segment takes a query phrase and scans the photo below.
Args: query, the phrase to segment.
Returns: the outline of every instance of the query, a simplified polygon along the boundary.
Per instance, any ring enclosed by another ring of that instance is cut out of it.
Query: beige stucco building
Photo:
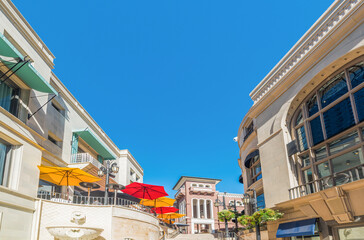
[[[48,215],[41,210],[53,203],[37,199],[37,193],[57,190],[61,192],[66,192],[66,187],[58,187],[44,181],[39,181],[39,174],[38,165],[68,167],[78,167],[95,176],[100,167],[110,160],[117,163],[120,170],[110,181],[126,185],[132,182],[143,182],[143,169],[128,150],[120,150],[62,83],[52,71],[54,56],[10,0],[0,0],[0,149],[0,239],[50,239],[42,236],[42,227]],[[114,222],[128,220],[143,221],[154,229],[153,234],[159,235],[158,222],[153,216],[143,213],[134,213],[119,207],[106,207],[108,212],[105,216]],[[54,206],[62,212],[68,212],[71,206],[66,207]],[[70,187],[71,194],[77,194],[77,188]],[[105,176],[100,183],[102,191],[105,181]],[[111,231],[104,229],[102,234],[111,234]],[[137,239],[155,239],[147,237]],[[73,79],[78,82],[83,79]],[[108,237],[102,239],[114,239]]]
[[[329,8],[257,86],[250,95],[254,103],[242,121],[238,134],[238,141],[240,152],[239,164],[242,170],[245,192],[254,188],[264,201],[266,207],[278,209],[285,213],[284,218],[268,226],[265,238],[273,239],[284,236],[288,239],[364,239],[364,161],[363,149],[364,143],[364,96],[364,1],[337,0]],[[313,221],[312,234],[300,233],[300,226],[305,223],[301,220]],[[299,234],[292,235],[294,223]]]

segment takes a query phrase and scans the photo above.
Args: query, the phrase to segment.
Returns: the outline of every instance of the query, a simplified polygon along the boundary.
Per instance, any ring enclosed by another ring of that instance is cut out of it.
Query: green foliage
[[[225,220],[230,221],[233,217],[234,219],[235,215],[234,212],[233,212],[229,210],[223,210],[219,212],[218,213],[218,217],[219,221],[224,222]]]
[[[244,226],[248,229],[254,228],[257,224],[261,225],[264,224],[269,221],[275,221],[283,217],[283,213],[281,213],[272,209],[266,208],[267,209],[262,209],[256,212],[252,215],[251,216],[245,215],[243,215],[238,218],[238,222],[242,225]]]

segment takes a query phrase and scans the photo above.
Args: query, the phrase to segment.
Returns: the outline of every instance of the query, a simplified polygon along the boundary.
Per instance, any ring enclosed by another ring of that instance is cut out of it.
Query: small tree
[[[245,215],[243,215],[238,218],[238,222],[242,225],[246,227],[247,229],[251,229],[255,227],[258,223],[259,226],[266,223],[270,221],[275,221],[283,217],[283,213],[281,213],[272,209],[266,208],[267,209],[262,209],[256,212],[252,215],[251,216]]]
[[[235,217],[235,215],[232,211],[228,210],[223,210],[219,212],[218,213],[218,220],[222,222],[224,222],[226,219],[226,221],[230,221],[231,219]]]

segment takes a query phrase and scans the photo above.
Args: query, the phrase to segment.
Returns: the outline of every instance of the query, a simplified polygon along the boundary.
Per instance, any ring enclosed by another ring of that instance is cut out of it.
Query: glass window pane
[[[347,98],[342,101],[323,113],[326,132],[327,134],[327,138],[329,138],[337,134],[354,125],[355,123],[351,106],[350,100],[351,99]]]
[[[302,123],[303,121],[302,111],[300,111],[297,116],[295,126],[296,126]]]
[[[0,86],[0,106],[4,108],[5,110],[10,111],[11,101],[13,89],[6,84],[7,83],[1,83]]]
[[[364,160],[362,155],[362,151],[361,148],[355,150],[332,159],[332,164],[334,173],[337,173],[354,167],[359,165],[364,164]]]
[[[261,173],[261,165],[259,162],[258,164],[254,166],[252,170],[253,174],[253,176],[257,175],[260,171]]]
[[[298,139],[299,147],[300,147],[300,151],[303,151],[307,149],[308,147],[307,142],[306,135],[305,131],[304,126],[299,127],[297,130],[296,129]]]
[[[359,143],[359,137],[357,132],[356,131],[344,136],[341,138],[329,143],[330,155],[336,154],[337,153],[345,149],[355,145],[355,144]]]
[[[257,196],[257,205],[258,209],[262,209],[265,208],[265,202],[264,193]]]
[[[336,76],[331,80],[327,83],[319,90],[321,98],[321,103],[323,109],[325,107],[343,95],[348,92],[344,71]]]
[[[318,110],[317,98],[315,94],[307,103],[308,112],[309,116],[311,116],[319,111]]]
[[[0,144],[0,185],[6,185],[7,179],[7,177],[9,173],[8,171],[9,163],[7,162],[8,154],[11,148],[11,146],[6,144],[1,141]]]
[[[338,230],[339,236],[339,240],[354,240],[363,239],[364,233],[364,227],[349,227],[351,228],[346,228],[340,229]]]
[[[309,183],[309,182],[313,181],[313,177],[312,170],[311,168],[308,169],[303,171],[303,175],[304,181],[305,183]]]
[[[355,103],[358,115],[359,121],[363,121],[364,119],[364,88],[363,88],[358,91],[354,93],[354,95]]]
[[[324,147],[326,146],[322,147],[316,150],[314,150],[315,156],[315,161],[319,161],[327,157],[326,147]]]
[[[315,145],[323,141],[324,140],[321,123],[320,116],[317,117],[310,121],[311,131],[313,141],[313,145]]]
[[[325,163],[318,164],[317,166],[319,178],[327,177],[327,176],[331,175],[329,167],[329,163],[327,162],[323,162]]]
[[[311,164],[310,162],[309,155],[307,154],[300,156],[302,162],[302,166],[305,167],[310,165]]]
[[[348,69],[349,74],[352,87],[353,88],[354,88],[364,81],[364,62],[361,62],[353,66]]]

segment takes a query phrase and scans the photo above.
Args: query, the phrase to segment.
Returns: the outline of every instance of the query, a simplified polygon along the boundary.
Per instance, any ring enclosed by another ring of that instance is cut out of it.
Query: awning
[[[250,167],[250,163],[253,158],[258,155],[259,155],[259,150],[255,150],[255,151],[249,154],[245,159],[244,164],[246,168],[249,168]]]
[[[277,231],[276,237],[279,238],[287,237],[300,236],[308,236],[313,235],[315,234],[315,230],[316,218],[312,218],[314,219],[310,219],[292,222],[284,223],[280,224]]]
[[[108,147],[104,145],[98,137],[88,129],[84,129],[86,130],[77,130],[72,132],[81,138],[89,145],[101,156],[106,160],[111,160],[116,159],[116,157]]]
[[[242,184],[244,184],[243,180],[243,176],[241,174],[239,177],[239,182]]]
[[[12,67],[18,62],[21,61],[18,65],[14,67],[12,71],[18,69],[15,73],[19,78],[31,88],[41,92],[48,93],[52,93],[58,95],[56,91],[34,68],[29,62],[25,63],[24,60],[24,56],[7,40],[5,36],[0,33],[0,61],[10,69]],[[23,66],[20,68],[18,67]]]

